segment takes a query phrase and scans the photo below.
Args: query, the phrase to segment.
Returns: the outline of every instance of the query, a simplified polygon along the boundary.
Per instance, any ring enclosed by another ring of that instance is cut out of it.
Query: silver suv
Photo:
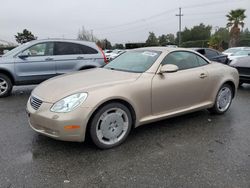
[[[91,42],[72,40],[67,40],[61,39],[59,40],[50,39],[46,40],[37,40],[29,42],[15,48],[4,55],[0,59],[0,97],[4,97],[10,95],[13,85],[19,85],[38,84],[45,80],[58,75],[75,71],[98,67],[105,65],[107,63],[106,58],[103,52],[95,43]]]

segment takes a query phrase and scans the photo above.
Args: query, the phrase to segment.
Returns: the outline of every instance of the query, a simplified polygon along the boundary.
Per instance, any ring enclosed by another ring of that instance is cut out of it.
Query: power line
[[[149,20],[153,19],[157,17],[159,17],[166,14],[173,12],[177,9],[175,7],[174,9],[170,9],[166,11],[162,12],[158,14],[153,15],[149,17],[144,18],[129,22],[122,24],[121,24],[114,26],[109,27],[97,28],[94,30],[107,30],[111,29],[125,26],[130,25],[137,24],[135,23],[141,22],[145,22]]]
[[[99,28],[95,28],[95,30],[109,30],[113,29],[130,25],[133,25],[142,22],[148,22],[146,21],[165,15],[173,12],[178,8],[174,8],[165,11],[158,14],[157,14],[147,17],[136,20],[122,24],[106,27]],[[249,1],[247,0],[229,0],[231,1],[225,0],[220,0],[218,1],[214,1],[206,3],[194,4],[192,5],[182,6],[182,8],[189,9],[200,7],[208,6],[213,5],[221,4],[226,3],[235,3],[241,1]]]
[[[130,27],[125,29],[119,30],[108,32],[95,32],[98,34],[103,34],[101,35],[110,34],[119,33],[128,31],[132,32],[139,29],[140,30],[147,28],[149,26],[155,25],[154,26],[158,25],[162,25],[162,22],[166,23],[164,24],[174,22],[173,18],[172,20],[167,20],[167,22],[165,18],[160,18],[162,19],[157,19],[157,21],[154,20],[154,21],[149,22],[145,24],[146,23],[142,23],[142,25],[130,26],[128,26]]]

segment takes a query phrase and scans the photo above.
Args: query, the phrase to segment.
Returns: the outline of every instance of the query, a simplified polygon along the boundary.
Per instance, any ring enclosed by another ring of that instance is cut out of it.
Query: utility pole
[[[181,18],[183,15],[181,12],[181,6],[179,9],[179,14],[177,14],[175,15],[179,17],[179,30],[178,37],[179,39],[178,44],[179,48],[181,44]]]

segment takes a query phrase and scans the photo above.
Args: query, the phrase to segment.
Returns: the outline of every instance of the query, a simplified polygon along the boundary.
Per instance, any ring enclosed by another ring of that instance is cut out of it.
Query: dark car
[[[228,59],[227,55],[223,54],[220,52],[216,50],[208,48],[192,48],[193,50],[198,52],[199,53],[203,55],[207,58],[212,61],[215,61],[220,63],[227,64],[229,63],[229,59]]]
[[[234,67],[238,70],[240,78],[239,85],[242,85],[244,83],[249,83],[250,85],[250,56],[246,56],[248,57],[243,57],[234,59],[230,62],[230,66]]]

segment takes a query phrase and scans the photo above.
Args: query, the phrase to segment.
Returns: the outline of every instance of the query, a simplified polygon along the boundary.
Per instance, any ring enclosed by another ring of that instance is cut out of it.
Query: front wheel
[[[0,72],[0,98],[3,97],[9,96],[12,90],[12,86],[13,88],[11,80],[4,74],[1,74]]]
[[[131,114],[128,108],[124,105],[120,103],[110,103],[100,108],[94,116],[91,122],[90,133],[92,140],[95,144],[97,146],[102,149],[107,149],[120,145],[127,137],[131,129],[132,125],[132,119]]]
[[[233,94],[232,87],[228,84],[224,84],[220,89],[217,94],[214,106],[210,109],[207,109],[211,112],[217,114],[222,114],[226,112],[229,108],[231,104],[233,96]]]

